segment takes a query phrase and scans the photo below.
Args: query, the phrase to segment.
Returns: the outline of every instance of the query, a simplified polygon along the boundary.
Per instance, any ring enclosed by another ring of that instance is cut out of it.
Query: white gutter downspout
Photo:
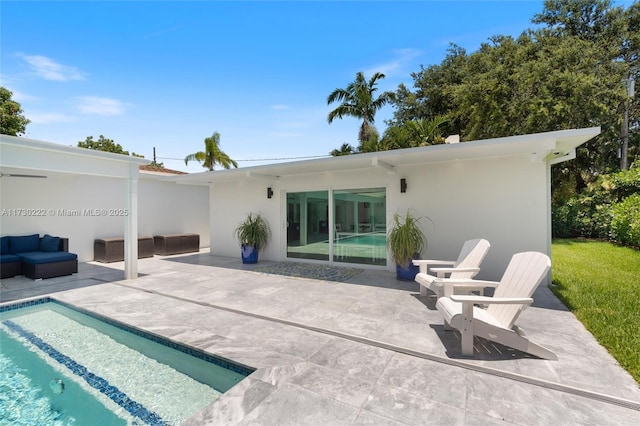
[[[138,187],[139,165],[131,163],[129,171],[129,176],[127,179],[127,202],[126,202],[128,213],[125,217],[124,253],[125,257],[125,264],[124,271],[126,280],[136,279],[138,276]]]

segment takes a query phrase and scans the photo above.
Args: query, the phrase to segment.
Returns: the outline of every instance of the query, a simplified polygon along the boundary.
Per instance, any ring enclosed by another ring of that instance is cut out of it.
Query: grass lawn
[[[553,291],[595,337],[630,374],[640,383],[640,250],[622,247],[606,242],[583,240],[554,240],[552,247],[552,280],[555,285]]]

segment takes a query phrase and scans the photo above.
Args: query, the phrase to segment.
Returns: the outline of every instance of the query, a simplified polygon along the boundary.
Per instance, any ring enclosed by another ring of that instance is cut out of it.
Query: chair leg
[[[473,339],[474,335],[473,326],[473,304],[469,303],[463,303],[462,308],[462,325],[460,329],[461,334],[462,356],[473,356]]]

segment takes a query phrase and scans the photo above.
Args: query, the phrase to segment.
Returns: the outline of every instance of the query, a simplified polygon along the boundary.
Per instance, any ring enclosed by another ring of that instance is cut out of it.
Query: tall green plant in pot
[[[426,247],[427,241],[420,225],[421,218],[414,217],[408,210],[405,216],[394,214],[393,223],[388,232],[387,237],[387,243],[393,258],[396,263],[396,273],[397,279],[407,281],[413,281],[419,269],[418,267],[413,265],[412,260],[420,257],[422,250]]]
[[[267,246],[270,235],[270,228],[268,222],[258,213],[249,213],[245,220],[239,224],[235,231],[235,234],[241,246],[242,263],[258,263],[258,252]]]

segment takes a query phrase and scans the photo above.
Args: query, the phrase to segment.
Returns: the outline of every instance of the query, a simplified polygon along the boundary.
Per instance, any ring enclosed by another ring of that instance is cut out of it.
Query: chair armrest
[[[414,266],[419,266],[420,268],[420,273],[428,273],[428,267],[431,265],[455,265],[456,261],[434,260],[428,260],[418,259],[412,261]]]
[[[449,273],[460,272],[473,272],[477,273],[481,270],[480,269],[479,267],[471,267],[461,268],[457,267],[445,268],[440,267],[436,268],[431,268],[431,271],[434,272],[440,276],[441,272],[443,274]]]
[[[456,263],[456,261],[433,260],[416,259],[414,259],[413,262],[414,265],[418,266],[422,264],[447,265],[452,265]]]
[[[464,286],[471,287],[476,287],[495,288],[499,286],[500,282],[480,280],[469,278],[463,278],[459,279],[453,278],[435,278],[434,281],[446,285]]]
[[[461,303],[482,304],[486,305],[489,304],[524,304],[528,305],[534,302],[532,298],[497,298],[484,296],[466,295],[452,295],[449,296],[452,301]]]

